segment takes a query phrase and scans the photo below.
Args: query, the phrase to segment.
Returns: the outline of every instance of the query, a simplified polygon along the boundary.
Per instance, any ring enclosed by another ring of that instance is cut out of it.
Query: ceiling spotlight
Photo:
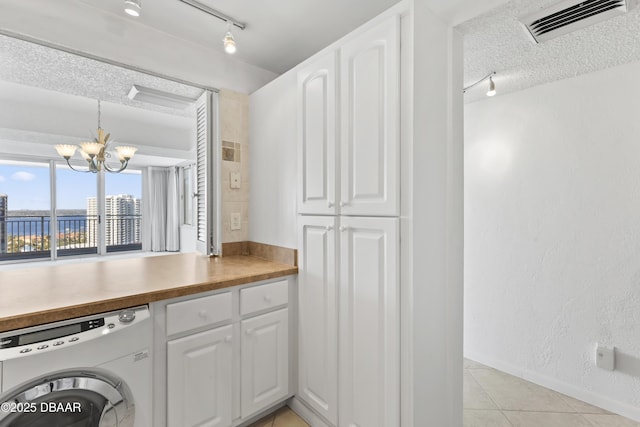
[[[132,16],[137,17],[140,15],[141,7],[141,0],[125,0],[124,2],[125,6],[124,7],[124,11],[128,14]]]
[[[489,89],[486,95],[490,97],[496,95],[496,87],[494,82],[492,78],[496,73],[497,72],[493,71],[474,83],[468,86],[464,87],[463,92],[464,93],[475,87],[488,79],[489,79]]]
[[[236,43],[232,34],[230,30],[231,28],[231,24],[229,24],[227,30],[227,31],[223,39],[223,43],[225,51],[229,54],[233,54],[237,51]]]
[[[496,95],[496,89],[494,81],[493,82],[492,77],[490,77],[489,80],[489,89],[487,93],[487,96],[491,97]]]

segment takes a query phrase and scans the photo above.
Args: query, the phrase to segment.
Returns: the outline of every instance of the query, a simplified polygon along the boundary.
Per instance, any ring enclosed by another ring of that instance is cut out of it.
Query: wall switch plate
[[[241,187],[241,176],[240,172],[230,172],[230,188],[233,189],[240,189]]]
[[[596,366],[602,369],[612,371],[615,369],[615,347],[611,347],[611,348],[599,345],[596,345]]]
[[[242,222],[240,213],[231,213],[230,216],[230,226],[231,230],[240,230]]]

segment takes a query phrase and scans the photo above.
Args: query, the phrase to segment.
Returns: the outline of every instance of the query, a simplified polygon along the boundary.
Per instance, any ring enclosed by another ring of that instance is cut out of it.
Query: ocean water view
[[[51,217],[47,215],[28,215],[12,216],[10,215],[6,217],[7,236],[16,235],[48,235],[51,227]],[[90,223],[96,220],[96,216],[88,217],[85,215],[61,215],[57,217],[59,232],[71,233],[78,232],[85,232]]]

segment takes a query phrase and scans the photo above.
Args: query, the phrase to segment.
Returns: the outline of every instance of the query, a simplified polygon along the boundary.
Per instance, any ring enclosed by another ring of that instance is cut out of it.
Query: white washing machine
[[[152,347],[152,324],[148,307],[143,306],[64,321],[0,334],[0,427],[152,427],[152,364],[150,351]]]

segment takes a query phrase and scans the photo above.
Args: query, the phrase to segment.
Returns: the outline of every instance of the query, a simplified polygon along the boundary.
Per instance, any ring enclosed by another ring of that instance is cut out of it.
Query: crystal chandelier
[[[115,168],[108,165],[105,160],[112,156],[107,150],[109,146],[109,140],[110,134],[106,133],[101,127],[100,122],[101,115],[100,100],[98,100],[98,121],[97,136],[93,141],[80,143],[80,147],[75,145],[61,144],[55,146],[58,154],[65,159],[68,165],[72,170],[80,172],[89,172],[96,173],[103,169],[108,172],[114,173],[118,173],[124,170],[128,166],[128,162],[134,155],[138,148],[127,146],[116,146],[115,148],[120,162],[120,166]],[[88,162],[88,170],[80,170],[73,167],[70,163],[70,158],[74,155],[77,148],[80,148],[80,154]]]

